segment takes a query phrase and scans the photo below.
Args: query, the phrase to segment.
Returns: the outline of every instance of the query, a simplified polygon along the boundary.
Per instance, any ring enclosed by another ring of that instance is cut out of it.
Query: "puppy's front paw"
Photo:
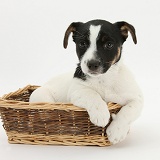
[[[104,127],[108,124],[110,118],[110,114],[108,110],[108,108],[105,104],[105,106],[92,107],[92,108],[88,110],[89,118],[90,116],[90,121],[97,126]]]
[[[118,143],[124,140],[126,137],[129,131],[130,126],[121,120],[116,119],[114,120],[113,120],[107,129],[107,132],[106,130],[108,138],[111,143],[114,144]]]

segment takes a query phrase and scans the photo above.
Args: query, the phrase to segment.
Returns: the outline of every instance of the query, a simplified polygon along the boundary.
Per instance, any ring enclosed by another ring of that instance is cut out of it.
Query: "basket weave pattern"
[[[5,95],[0,101],[0,113],[3,123],[4,128],[7,134],[9,143],[35,144],[45,144],[82,145],[90,145],[107,146],[112,144],[107,139],[106,130],[107,126],[104,128],[96,126],[90,122],[88,114],[86,110],[82,108],[77,107],[71,104],[66,104],[58,103],[54,104],[52,103],[28,103],[30,94],[39,86],[31,86],[29,85],[24,88],[12,93]],[[120,110],[121,106],[113,103],[109,103],[108,105],[111,113],[116,113]]]

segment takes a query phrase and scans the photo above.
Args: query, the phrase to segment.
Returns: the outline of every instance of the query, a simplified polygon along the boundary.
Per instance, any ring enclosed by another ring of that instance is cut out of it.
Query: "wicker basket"
[[[90,145],[107,146],[112,144],[107,139],[106,130],[107,126],[104,128],[96,126],[90,122],[87,111],[85,109],[74,106],[71,104],[36,103],[28,103],[30,94],[39,86],[29,86],[31,85],[12,93],[6,95],[0,99],[0,113],[2,120],[4,129],[5,129],[7,134],[9,143],[34,144],[52,144],[57,145],[55,144],[62,145]],[[110,113],[116,113],[120,110],[121,106],[113,103],[108,103]]]

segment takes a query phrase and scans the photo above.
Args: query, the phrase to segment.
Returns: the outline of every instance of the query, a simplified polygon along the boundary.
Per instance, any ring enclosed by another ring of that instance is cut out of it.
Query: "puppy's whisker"
[[[73,36],[74,39],[81,39],[85,37],[86,36]]]
[[[105,63],[111,65],[112,63],[112,61],[107,62]]]
[[[81,33],[77,31],[74,31],[78,34],[80,35],[73,35],[73,38],[77,38],[81,39],[82,38],[89,37],[89,33],[88,33],[85,35],[84,35]]]
[[[78,33],[79,35],[76,35],[72,37],[85,37],[86,36],[77,31],[74,32]],[[80,35],[80,36],[79,36]]]
[[[74,31],[83,36],[84,36],[84,35],[77,31]]]

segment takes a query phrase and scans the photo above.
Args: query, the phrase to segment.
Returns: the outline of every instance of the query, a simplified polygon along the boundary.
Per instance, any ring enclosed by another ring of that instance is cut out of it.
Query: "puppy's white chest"
[[[117,86],[113,81],[109,81],[105,79],[101,78],[97,78],[99,79],[94,79],[90,80],[87,82],[89,86],[90,87],[98,93],[105,102],[112,102],[120,104],[124,104],[125,102],[125,100],[121,93],[120,88],[120,86]]]
[[[99,93],[102,98],[102,99],[106,101],[106,94],[109,93],[110,93],[109,84],[107,84],[107,83],[104,79],[100,78],[95,78],[97,79],[92,79],[88,80],[87,85],[88,83],[89,88],[90,87],[98,93]]]

